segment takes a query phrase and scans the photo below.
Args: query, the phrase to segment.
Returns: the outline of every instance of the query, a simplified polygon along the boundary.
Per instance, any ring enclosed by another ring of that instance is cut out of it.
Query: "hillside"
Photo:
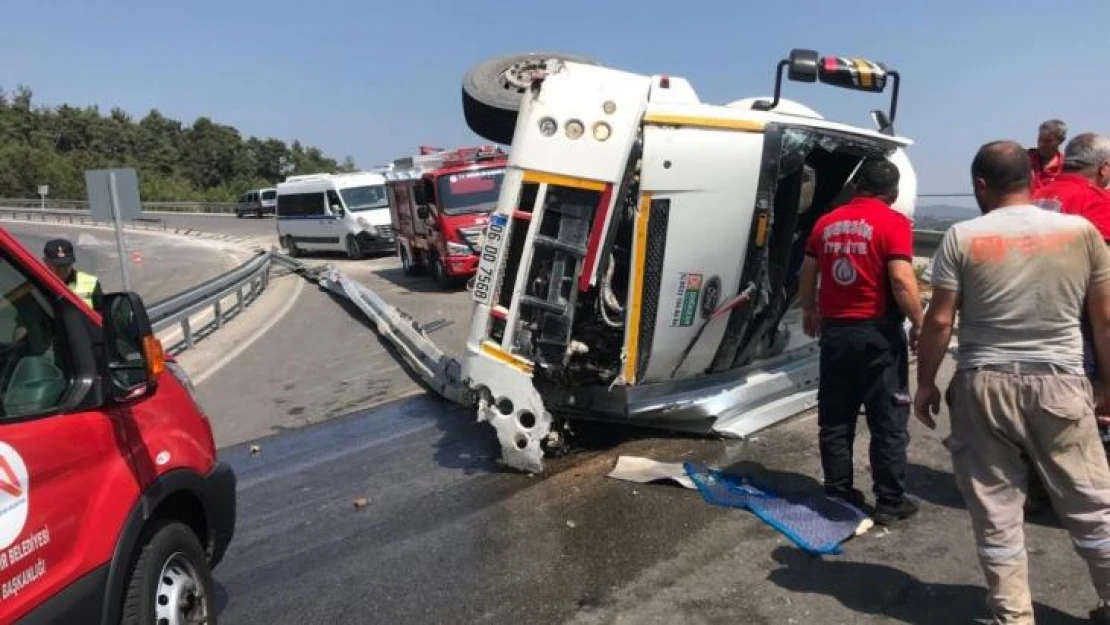
[[[956,222],[974,218],[980,214],[978,210],[966,207],[947,205],[925,205],[916,207],[914,218],[914,228],[920,230],[934,230],[943,231]]]
[[[12,95],[0,89],[0,198],[35,198],[39,184],[50,185],[50,198],[85,200],[84,170],[117,167],[134,167],[139,174],[141,198],[151,201],[193,200],[198,201],[233,201],[246,189],[272,185],[290,174],[356,170],[349,155],[342,164],[324,155],[318,148],[303,145],[296,139],[289,145],[278,139],[243,138],[237,129],[201,116],[189,126],[153,110],[136,122],[119,107],[102,116],[97,107],[49,106],[33,105],[31,89],[20,87]]]

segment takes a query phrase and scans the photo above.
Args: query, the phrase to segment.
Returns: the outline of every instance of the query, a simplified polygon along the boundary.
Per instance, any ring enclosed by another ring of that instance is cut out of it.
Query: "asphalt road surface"
[[[251,345],[222,373],[197,385],[199,395],[212,416],[217,444],[227,446],[288,429],[305,426],[423,391],[358,311],[344,300],[314,287],[304,290],[288,314],[267,333],[266,338]],[[469,311],[467,292],[461,289],[443,292],[427,277],[404,277],[394,255],[354,262],[337,255],[302,258],[307,264],[334,263],[345,273],[374,289],[425,325],[435,324],[428,334],[454,356],[459,354],[463,347]]]
[[[492,430],[466,413],[424,395],[257,441],[257,454],[244,444],[223,451],[240,477],[238,531],[225,561],[217,571],[222,621],[232,623],[797,623],[902,623],[946,625],[984,616],[984,593],[965,512],[940,441],[947,427],[946,415],[938,434],[914,425],[908,486],[922,501],[922,514],[905,526],[873,531],[846,544],[844,555],[811,558],[746,511],[710,506],[696,493],[668,485],[637,485],[605,477],[621,453],[668,461],[699,460],[733,472],[750,474],[783,490],[819,490],[815,419],[807,416],[769,430],[748,442],[711,440],[595,426],[588,431],[591,447],[549,462],[545,472],[531,477],[501,468]],[[1028,525],[1027,534],[1039,624],[1078,623],[1095,600],[1083,566],[1051,515]],[[858,485],[867,490],[865,427],[856,448]]]
[[[125,231],[125,241],[133,290],[139,293],[148,304],[153,303],[198,284],[236,266],[239,262],[235,257],[211,243],[164,235]],[[114,233],[108,229],[76,228],[57,224],[7,221],[0,224],[36,255],[41,255],[45,242],[58,236],[68,238],[74,245],[78,267],[99,277],[105,292],[123,290],[123,284]]]
[[[273,217],[267,216],[260,218],[251,217],[237,218],[232,215],[205,215],[158,213],[149,216],[162,220],[168,228],[185,228],[205,232],[215,232],[233,235],[255,237],[272,236],[276,244],[277,239],[276,222]]]

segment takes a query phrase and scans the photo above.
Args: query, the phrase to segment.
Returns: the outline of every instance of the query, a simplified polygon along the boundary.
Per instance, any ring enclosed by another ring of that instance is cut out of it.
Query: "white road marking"
[[[295,291],[280,310],[265,324],[257,329],[249,338],[241,342],[233,349],[193,380],[194,386],[198,386],[224,366],[236,358],[275,326],[292,308],[301,294],[304,288],[305,281],[297,276]]]

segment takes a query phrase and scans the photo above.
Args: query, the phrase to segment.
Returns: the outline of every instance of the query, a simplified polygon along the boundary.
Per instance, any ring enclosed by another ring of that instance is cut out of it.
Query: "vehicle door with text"
[[[118,419],[98,409],[91,389],[97,373],[90,341],[91,320],[67,299],[59,297],[13,261],[12,250],[0,245],[0,400],[0,622],[11,622],[64,590],[103,584],[121,526],[140,490],[127,454],[125,438]]]

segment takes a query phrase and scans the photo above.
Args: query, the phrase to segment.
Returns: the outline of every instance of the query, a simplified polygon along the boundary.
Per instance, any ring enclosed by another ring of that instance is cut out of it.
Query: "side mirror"
[[[880,63],[861,58],[852,58],[828,55],[821,57],[816,51],[807,49],[793,49],[788,58],[780,60],[777,66],[773,101],[759,100],[752,105],[753,110],[768,111],[775,109],[780,102],[784,69],[790,81],[810,83],[819,82],[828,85],[852,90],[876,93],[885,92],[888,81],[893,83],[889,112],[885,126],[887,134],[892,134],[897,107],[900,78],[899,73]]]
[[[430,211],[427,207],[422,205],[417,208],[417,215],[419,219],[424,220],[428,219],[430,215]]]
[[[413,202],[418,206],[420,206],[428,203],[428,199],[426,196],[423,181],[418,179],[414,184],[412,188],[412,194]]]
[[[107,386],[112,399],[122,402],[141,396],[153,388],[159,375],[165,370],[164,354],[161,343],[154,335],[145,307],[140,297],[136,293],[126,292],[105,295],[101,311],[105,341],[103,355]]]
[[[795,49],[791,51],[788,61],[788,79],[792,81],[810,83],[816,82],[819,73],[818,64],[818,54],[815,50],[801,49]]]
[[[345,213],[344,209],[338,204],[333,204],[329,206],[333,214],[339,217],[343,217]]]

